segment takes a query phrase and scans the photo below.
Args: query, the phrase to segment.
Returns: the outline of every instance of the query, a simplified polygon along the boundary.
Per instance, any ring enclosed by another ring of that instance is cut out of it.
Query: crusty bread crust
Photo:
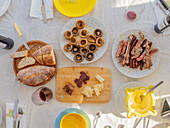
[[[53,48],[53,45],[47,45],[43,47],[34,52],[32,55],[37,61],[38,63],[48,65],[55,65],[56,64],[55,59]]]
[[[40,66],[31,66],[33,67],[29,67],[19,71],[17,75],[17,79],[21,81],[23,83],[28,85],[32,85],[36,86],[40,84],[45,82],[46,81],[55,74],[55,69],[54,67]]]
[[[11,53],[11,58],[17,58],[24,57],[28,55],[28,50],[26,50],[22,51],[13,53]]]

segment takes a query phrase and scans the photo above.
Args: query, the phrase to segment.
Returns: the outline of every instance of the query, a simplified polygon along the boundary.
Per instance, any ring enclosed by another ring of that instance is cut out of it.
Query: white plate
[[[134,29],[132,30],[128,30],[130,31],[125,32],[118,37],[115,41],[112,48],[112,58],[115,65],[118,70],[123,74],[129,77],[134,78],[139,78],[144,77],[150,74],[155,70],[159,63],[160,57],[160,50],[159,46],[156,42],[156,41],[151,34],[148,33],[142,30]],[[153,47],[159,49],[158,52],[154,53],[151,58],[152,62],[153,65],[152,65],[151,69],[146,69],[140,70],[139,68],[137,69],[133,69],[126,66],[123,67],[119,62],[119,58],[116,58],[116,54],[119,44],[120,40],[124,40],[126,41],[129,35],[134,34],[138,37],[139,40],[139,36],[138,32],[140,31],[144,34],[145,38],[153,43]]]
[[[84,21],[85,21],[85,28],[83,28],[87,30],[91,33],[89,34],[93,34],[94,30],[98,28],[102,30],[103,31],[103,35],[102,38],[103,38],[105,42],[104,42],[103,46],[99,47],[98,48],[96,52],[94,54],[94,59],[91,61],[87,61],[84,57],[84,60],[80,63],[82,64],[86,64],[91,63],[97,60],[102,57],[102,56],[105,52],[108,46],[109,42],[109,36],[107,31],[102,23],[97,19],[93,17],[87,16],[86,16],[79,18],[75,18],[67,22],[63,28],[61,32],[60,40],[60,44],[61,48],[66,56],[71,60],[75,62],[74,59],[74,54],[71,53],[73,52],[66,52],[64,49],[64,45],[70,42],[66,39],[65,40],[64,33],[67,31],[71,31],[73,27],[77,26],[76,25],[76,21],[80,19]],[[77,39],[79,40],[80,38],[78,37]]]
[[[145,84],[141,82],[130,82],[126,83],[119,88],[116,93],[114,97],[115,107],[118,112],[124,117],[127,118],[127,112],[128,112],[125,102],[125,95],[126,97],[125,90],[126,88],[130,88],[141,87],[146,87],[146,84]]]
[[[7,10],[10,4],[11,0],[0,0],[0,7],[1,5],[0,10],[0,16],[2,16]]]
[[[0,106],[0,126],[2,122],[2,111]]]

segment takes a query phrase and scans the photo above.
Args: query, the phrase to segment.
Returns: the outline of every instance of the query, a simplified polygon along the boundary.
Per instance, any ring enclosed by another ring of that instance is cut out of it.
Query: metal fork
[[[19,115],[17,128],[21,127],[20,126],[20,119],[22,118],[23,114],[23,109],[20,107],[19,106],[18,113],[18,117]]]

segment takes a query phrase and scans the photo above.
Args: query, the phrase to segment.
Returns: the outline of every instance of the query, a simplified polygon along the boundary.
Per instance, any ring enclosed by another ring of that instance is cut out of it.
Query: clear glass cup
[[[53,95],[52,91],[48,88],[46,87],[41,87],[37,89],[32,95],[32,101],[34,104],[39,106],[44,104],[52,99]]]
[[[145,8],[145,4],[143,0],[132,0],[128,6],[126,7],[125,12],[126,19],[130,21],[134,21],[139,19],[141,14],[144,12]]]

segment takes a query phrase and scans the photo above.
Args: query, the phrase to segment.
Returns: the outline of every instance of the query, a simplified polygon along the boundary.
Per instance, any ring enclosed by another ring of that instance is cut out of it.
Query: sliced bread
[[[35,64],[35,59],[32,57],[25,57],[23,58],[22,58],[20,62],[19,62],[17,67],[20,69],[25,67],[31,65]]]

